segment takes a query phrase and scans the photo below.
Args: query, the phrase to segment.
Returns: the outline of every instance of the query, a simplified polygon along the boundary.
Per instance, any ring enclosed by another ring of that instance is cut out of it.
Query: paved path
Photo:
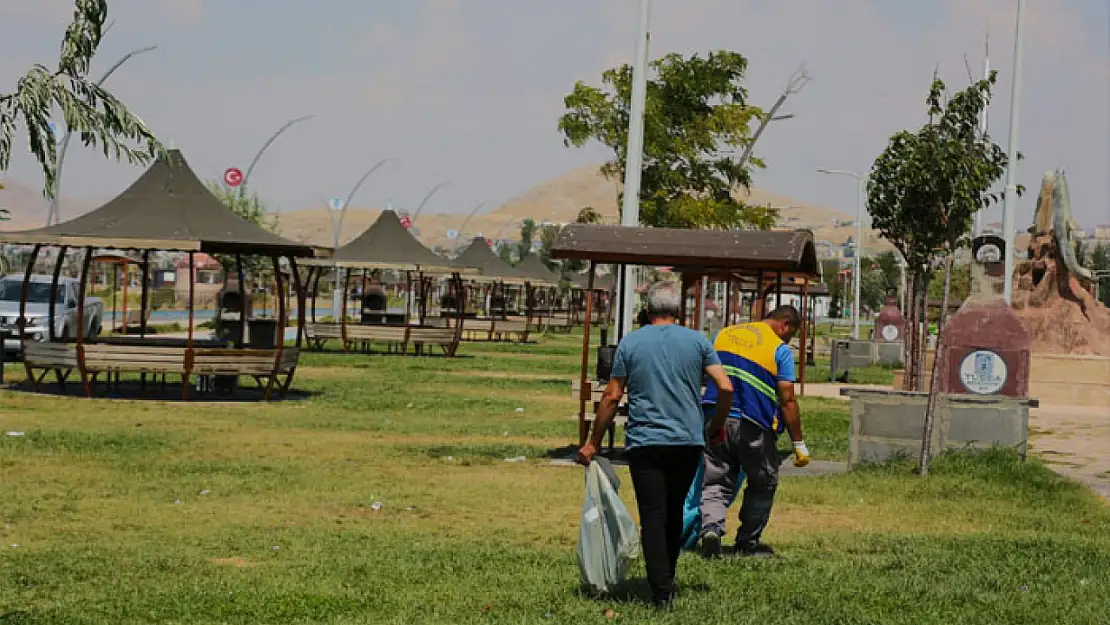
[[[1096,493],[1110,501],[1110,407],[1090,406],[1044,405],[1030,411],[1029,448],[1044,460],[1057,472],[1087,485]],[[866,388],[889,388],[820,383],[806,385],[806,396],[845,399],[840,393],[841,389],[849,387]]]

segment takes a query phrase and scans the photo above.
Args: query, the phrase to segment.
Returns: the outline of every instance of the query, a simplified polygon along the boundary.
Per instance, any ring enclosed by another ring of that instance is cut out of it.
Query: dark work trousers
[[[740,514],[740,527],[737,534],[736,549],[751,550],[758,546],[762,534],[768,523],[777,487],[780,461],[776,446],[777,436],[773,431],[767,430],[747,419],[729,418],[726,424],[726,438],[724,443],[708,447],[705,454],[705,468],[701,510],[703,532],[711,530],[723,535],[727,509],[736,493],[738,470],[742,469],[747,479]]]
[[[656,601],[669,599],[673,595],[677,561],[681,553],[684,503],[700,463],[703,449],[699,446],[646,446],[630,450],[627,455],[641,523],[641,542],[649,583]]]

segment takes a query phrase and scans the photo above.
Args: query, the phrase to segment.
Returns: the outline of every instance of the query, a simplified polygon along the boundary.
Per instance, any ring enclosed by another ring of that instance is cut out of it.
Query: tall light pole
[[[863,219],[865,211],[865,190],[869,174],[854,172],[845,170],[827,169],[821,168],[816,171],[824,174],[849,176],[854,178],[858,181],[857,200],[856,231],[854,250],[853,288],[853,324],[852,335],[854,339],[860,339],[860,305],[863,227]]]
[[[437,183],[426,195],[418,205],[411,218],[412,225],[415,225],[416,220],[425,206],[438,191],[444,187],[450,184],[450,180]]]
[[[975,211],[972,234],[973,238],[982,235],[983,231],[982,225],[983,215],[983,209]],[[985,42],[984,75],[984,80],[990,79],[990,71],[989,32]],[[988,131],[988,111],[985,106],[981,115],[979,127],[981,135],[985,137]]]
[[[1004,297],[1007,304],[1011,303],[1013,291],[1013,276],[1015,264],[1015,220],[1017,196],[1016,175],[1018,156],[1019,101],[1023,71],[1024,25],[1026,0],[1018,0],[1015,34],[1014,61],[1010,107],[1010,120],[1008,154],[1003,219],[1003,235],[1005,239],[1005,254]]]
[[[629,125],[621,215],[622,226],[639,227],[639,209],[644,127],[644,113],[646,100],[647,67],[649,58],[650,34],[651,0],[641,0],[640,7],[639,26],[636,43],[636,54],[632,77]],[[621,305],[617,321],[617,336],[622,337],[631,332],[635,306],[636,278],[634,267],[625,266],[623,284],[618,283]]]
[[[56,166],[55,193],[50,203],[46,220],[47,226],[60,222],[59,205],[60,189],[63,166],[68,146],[72,136],[72,131],[67,127],[62,139]],[[158,46],[150,46],[134,50],[126,54],[108,69],[105,73],[95,84],[100,86],[118,69],[133,57],[156,50]]]
[[[250,163],[240,186],[240,195],[244,194],[251,175],[257,164],[262,156],[283,133],[295,124],[313,119],[313,115],[307,115],[290,120],[287,122],[271,135],[256,154]]]
[[[339,248],[342,224],[348,209],[356,193],[370,176],[386,164],[395,160],[392,156],[381,160],[363,174],[350,191],[339,210],[339,214],[337,218],[329,203],[325,205],[329,207],[328,213],[332,224],[333,236],[333,255]],[[339,279],[339,269],[335,266],[335,283],[333,287],[332,306],[333,316],[338,318],[340,308],[343,304],[341,283]]]

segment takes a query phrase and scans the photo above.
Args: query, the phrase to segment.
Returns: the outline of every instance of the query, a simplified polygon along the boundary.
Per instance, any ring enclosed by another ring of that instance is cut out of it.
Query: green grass
[[[577,437],[569,380],[578,373],[579,337],[556,336],[525,346],[466,344],[457,360],[309,353],[298,372],[297,387],[313,392],[307,400],[266,405],[89,401],[0,392],[0,432],[23,430],[24,437],[0,436],[0,624],[134,623],[606,623],[605,609],[620,614],[616,622],[653,623],[915,624],[920,623],[1106,623],[1110,617],[1110,511],[1103,502],[1034,459],[1023,463],[1013,453],[998,451],[942,456],[927,481],[914,476],[911,463],[893,463],[839,475],[783,478],[767,538],[783,555],[775,562],[706,561],[685,555],[679,565],[680,596],[675,614],[657,615],[635,600],[643,591],[643,564],[634,565],[628,584],[614,596],[592,599],[579,593],[575,549],[583,488],[581,470],[549,466],[546,455]],[[817,459],[844,459],[847,449],[848,405],[837,400],[802,398],[808,445]],[[620,494],[635,509],[630,485]],[[21,377],[20,367],[8,368],[9,380]]]

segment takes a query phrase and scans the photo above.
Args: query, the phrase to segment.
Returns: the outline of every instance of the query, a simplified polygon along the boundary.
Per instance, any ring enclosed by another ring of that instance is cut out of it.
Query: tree
[[[828,288],[830,300],[829,317],[836,319],[841,317],[844,304],[844,298],[843,287],[840,275],[840,265],[836,262],[826,262],[822,264],[822,278],[824,283]]]
[[[540,258],[549,269],[554,269],[557,264],[551,260],[551,252],[558,237],[562,230],[561,226],[554,224],[548,224],[540,227],[540,237],[541,247],[539,251]]]
[[[518,258],[523,259],[532,253],[533,242],[537,228],[536,222],[531,218],[526,218],[522,223],[520,234],[521,238],[518,249]]]
[[[917,388],[920,384],[920,365],[924,352],[920,334],[920,309],[924,307],[918,296],[926,295],[929,271],[940,261],[944,266],[944,282],[938,331],[943,332],[955,254],[966,243],[975,212],[1000,200],[1000,194],[989,191],[1006,170],[1008,159],[1005,152],[979,129],[980,114],[989,104],[998,73],[993,71],[988,77],[949,97],[944,82],[935,76],[926,99],[928,123],[915,133],[904,131],[895,134],[873,165],[867,188],[870,212],[875,227],[901,252],[912,280],[911,347],[907,363],[914,363],[911,378]],[[932,450],[930,444],[935,414],[942,349],[938,343],[926,412],[919,471],[925,477],[928,473]]]
[[[759,108],[747,105],[747,92],[743,85],[748,60],[739,53],[721,50],[704,56],[669,54],[649,64],[654,76],[648,79],[645,111],[643,165],[640,195],[640,221],[653,227],[770,229],[777,222],[778,212],[768,206],[751,206],[737,200],[734,193],[739,187],[750,188],[752,167],[766,167],[761,159],[751,156],[745,164],[733,156],[753,144],[751,125],[765,117]],[[612,148],[615,158],[603,165],[600,172],[610,180],[623,180],[626,164],[632,69],[628,64],[603,72],[601,89],[578,82],[564,101],[567,111],[558,122],[566,146],[582,147],[594,140]]]
[[[271,232],[278,233],[278,218],[267,210],[266,205],[256,193],[230,189],[221,182],[209,181],[206,185],[211,193],[233,212],[240,217]],[[260,281],[272,274],[272,263],[271,259],[254,256],[242,258],[244,274]],[[231,256],[224,256],[219,259],[226,274],[237,271],[235,258]]]
[[[14,93],[0,94],[0,172],[8,171],[16,132],[21,124],[27,134],[30,150],[40,164],[45,179],[44,195],[51,199],[55,192],[57,144],[51,121],[55,108],[60,109],[67,128],[78,134],[84,145],[102,148],[105,156],[144,166],[164,151],[145,123],[109,92],[88,78],[91,62],[100,45],[107,13],[107,0],[75,0],[73,19],[64,36],[57,68],[52,70],[41,64],[33,67],[18,80]]]
[[[579,211],[576,218],[576,223],[583,224],[593,224],[600,223],[601,219],[600,213],[591,206],[584,206]]]

